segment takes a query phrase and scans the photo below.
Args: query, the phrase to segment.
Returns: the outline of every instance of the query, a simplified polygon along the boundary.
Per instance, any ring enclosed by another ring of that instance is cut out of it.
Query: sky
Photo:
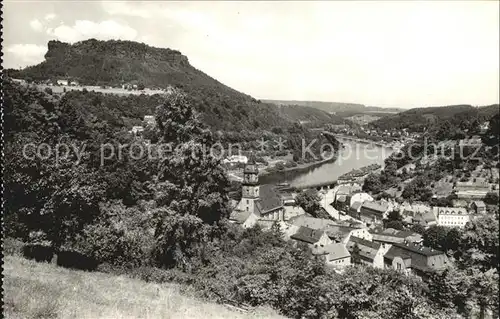
[[[303,100],[359,103],[372,106],[409,108],[458,104],[485,105],[499,103],[499,1],[445,1],[441,2],[389,1],[348,2],[338,1],[215,2],[133,1],[128,2],[74,1],[7,1],[3,2],[3,40],[4,68],[18,68],[39,63],[44,60],[49,39],[73,43],[91,38],[133,40],[157,47],[176,49],[186,55],[193,66],[231,87],[259,99]]]

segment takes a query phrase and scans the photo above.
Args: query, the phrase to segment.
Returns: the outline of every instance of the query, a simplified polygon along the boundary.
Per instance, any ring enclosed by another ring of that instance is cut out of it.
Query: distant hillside
[[[314,127],[319,127],[324,126],[327,124],[344,124],[350,122],[337,115],[331,114],[315,108],[303,106],[293,105],[286,105],[279,107],[280,115],[286,119],[293,122],[300,122],[307,126]]]
[[[416,108],[394,115],[382,118],[370,123],[372,125],[377,128],[384,130],[399,129],[407,128],[414,131],[421,131],[438,121],[448,120],[451,121],[469,121],[476,118],[479,121],[486,121],[494,115],[499,112],[499,104],[480,107],[474,107],[470,105],[457,105],[437,107]]]
[[[45,61],[37,65],[28,67],[22,70],[7,70],[9,77],[38,81],[50,79],[54,80],[63,78],[78,81],[83,85],[101,85],[118,86],[122,84],[142,84],[149,88],[174,86],[182,89],[194,100],[193,105],[201,115],[203,121],[213,129],[238,131],[245,130],[253,131],[261,129],[269,130],[275,127],[285,128],[290,126],[292,121],[301,120],[300,117],[310,117],[306,111],[298,111],[291,109],[279,110],[275,105],[263,103],[247,95],[230,88],[190,65],[188,58],[176,50],[156,48],[140,43],[128,41],[100,41],[92,39],[72,44],[55,41],[48,42],[48,51],[45,55]],[[134,112],[139,116],[150,114],[155,105],[150,105],[141,112]],[[326,117],[315,113],[312,117]],[[149,101],[140,101],[141,106]],[[154,100],[152,97],[145,100]]]
[[[351,103],[331,102],[309,101],[283,100],[261,100],[268,103],[272,103],[278,105],[294,105],[305,106],[314,108],[330,113],[335,113],[340,116],[345,117],[351,116],[356,114],[371,113],[375,112],[388,113],[401,112],[403,109],[395,108],[385,108],[370,106],[366,106],[362,104]],[[344,113],[346,114],[339,114]]]

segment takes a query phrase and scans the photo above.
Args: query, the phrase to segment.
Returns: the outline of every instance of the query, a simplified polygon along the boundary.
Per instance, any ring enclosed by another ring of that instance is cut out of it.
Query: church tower
[[[253,154],[251,154],[249,159],[244,168],[244,172],[242,186],[242,192],[241,209],[247,211],[255,212],[255,206],[256,202],[259,198],[259,191],[258,172],[257,165],[254,158]]]

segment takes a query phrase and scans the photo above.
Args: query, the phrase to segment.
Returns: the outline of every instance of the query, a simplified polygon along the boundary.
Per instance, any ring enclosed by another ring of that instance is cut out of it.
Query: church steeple
[[[243,176],[242,189],[242,196],[245,198],[259,198],[259,189],[258,184],[259,186],[258,175],[258,170],[254,155],[251,153],[247,162],[244,168]]]
[[[257,165],[255,160],[255,156],[251,153],[247,162],[245,165],[244,170],[244,174],[254,174],[258,175],[258,170]]]

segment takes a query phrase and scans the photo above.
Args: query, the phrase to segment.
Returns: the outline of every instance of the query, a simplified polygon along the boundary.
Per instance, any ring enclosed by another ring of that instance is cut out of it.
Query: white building
[[[58,81],[57,79],[57,84],[59,85],[68,86],[68,80],[64,80],[60,79]]]
[[[144,131],[144,128],[141,126],[133,126],[131,131],[130,132],[134,134],[136,134]]]
[[[156,120],[155,122],[155,117],[152,115],[148,115],[144,116],[144,122],[145,122],[147,126],[155,126]]]
[[[223,160],[223,162],[227,164],[228,163],[240,163],[247,164],[248,160],[249,159],[245,156],[239,155],[233,155]]]
[[[446,227],[456,227],[463,228],[470,220],[470,216],[466,209],[462,207],[433,207],[433,212],[438,218],[438,225]]]
[[[361,192],[360,193],[356,193],[351,196],[349,206],[351,206],[356,202],[360,202],[362,203],[366,201],[374,201],[373,197],[367,193]]]

